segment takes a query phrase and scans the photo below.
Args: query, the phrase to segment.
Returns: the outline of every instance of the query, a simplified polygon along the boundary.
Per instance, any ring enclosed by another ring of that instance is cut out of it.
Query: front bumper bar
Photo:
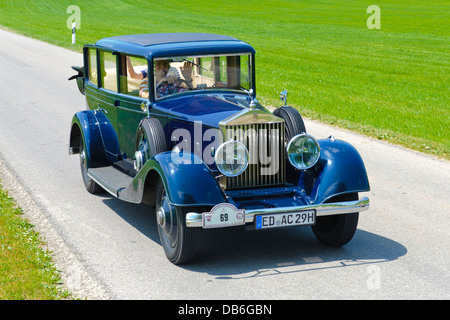
[[[309,210],[313,209],[316,210],[316,216],[318,217],[331,215],[346,214],[365,211],[369,209],[370,202],[368,197],[363,197],[359,200],[342,202],[330,203],[316,204],[301,206],[274,208],[269,208],[245,210],[245,223],[252,223],[255,216],[260,215],[284,213],[293,213],[305,210]],[[203,227],[203,222],[202,213],[186,213],[186,227]]]

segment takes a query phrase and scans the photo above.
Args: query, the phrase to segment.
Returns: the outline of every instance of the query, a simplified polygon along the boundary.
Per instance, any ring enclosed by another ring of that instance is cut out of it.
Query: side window
[[[203,88],[221,86],[220,81],[220,57],[216,57],[204,57],[194,58],[195,62],[197,65],[194,69],[193,75],[195,84],[198,89],[202,89]]]
[[[232,56],[218,56],[197,58],[197,64],[200,64],[200,68],[195,68],[196,72],[194,75],[196,75],[202,83],[206,83],[207,87],[220,87],[240,90],[241,88],[248,90],[250,86],[251,71],[249,57],[248,55],[234,55]]]
[[[200,65],[200,68],[196,68],[198,69],[198,73],[205,77],[212,79],[214,79],[214,71],[213,64],[214,58],[212,57],[204,57],[202,58],[198,58],[197,61]]]
[[[250,56],[248,55],[242,55],[240,59],[240,85],[243,89],[248,90],[250,89],[251,79],[251,68],[250,59],[249,61]]]
[[[88,63],[89,73],[89,81],[93,84],[97,86],[98,86],[98,81],[97,74],[98,76],[97,67],[97,60],[96,49],[90,48],[88,50],[88,55],[89,59]]]
[[[103,51],[99,51],[100,55],[101,80],[103,88],[116,92],[118,87],[117,84],[117,72],[116,55],[114,55],[110,52]]]
[[[221,72],[221,76],[223,77],[227,76],[222,81],[226,82],[228,87],[229,88],[238,89],[239,91],[240,87],[240,56],[228,56],[224,59],[221,59],[221,68],[223,68],[224,73]]]
[[[125,56],[120,56],[120,62],[121,67],[120,78],[120,92],[134,96],[139,96],[139,90],[140,86],[144,79],[147,80],[148,72],[148,63],[146,59],[141,57]]]
[[[219,67],[220,73],[219,71],[220,76],[219,81],[225,83],[225,85],[228,81],[227,80],[228,75],[227,68],[229,57],[221,56],[219,62]]]

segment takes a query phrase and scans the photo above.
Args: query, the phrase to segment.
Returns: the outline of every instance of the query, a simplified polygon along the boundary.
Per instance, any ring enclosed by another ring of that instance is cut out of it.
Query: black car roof
[[[243,52],[249,52],[254,53],[254,49],[248,44],[231,36],[203,33],[159,33],[155,34],[146,34],[126,35],[110,37],[102,39],[96,42],[95,46],[97,47],[132,55],[150,56],[154,57],[176,55],[219,53]]]

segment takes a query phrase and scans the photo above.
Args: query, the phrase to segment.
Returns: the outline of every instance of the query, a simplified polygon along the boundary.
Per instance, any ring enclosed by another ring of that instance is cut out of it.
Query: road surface
[[[166,259],[160,244],[153,210],[146,206],[122,202],[106,194],[95,196],[87,193],[82,183],[78,157],[68,155],[69,131],[72,115],[85,108],[84,96],[79,93],[75,82],[66,80],[74,73],[69,66],[82,64],[81,54],[8,32],[0,29],[0,176],[3,184],[20,203],[54,252],[55,262],[63,274],[67,286],[77,295],[91,299],[391,299],[450,299],[450,163],[343,130],[305,119],[307,131],[318,138],[334,137],[351,143],[357,148],[365,162],[372,190],[361,195],[370,197],[372,207],[361,215],[358,229],[351,243],[339,249],[325,248],[318,243],[309,227],[246,233],[243,229],[209,230],[202,234],[199,252],[193,264],[182,267],[173,265]]]

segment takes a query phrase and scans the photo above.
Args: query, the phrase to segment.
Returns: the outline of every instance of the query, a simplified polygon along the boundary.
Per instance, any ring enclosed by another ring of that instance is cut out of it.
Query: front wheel
[[[186,228],[185,215],[190,211],[187,209],[173,206],[168,199],[164,186],[160,179],[156,189],[156,214],[158,231],[160,238],[161,244],[168,259],[173,263],[177,265],[188,263],[193,258],[195,251],[196,232],[195,228]]]
[[[316,223],[312,228],[313,231],[316,237],[322,244],[333,247],[339,247],[344,245],[352,239],[356,231],[359,217],[359,212],[354,213],[317,217]],[[333,199],[332,202],[347,201],[358,200],[358,194],[347,194]]]

